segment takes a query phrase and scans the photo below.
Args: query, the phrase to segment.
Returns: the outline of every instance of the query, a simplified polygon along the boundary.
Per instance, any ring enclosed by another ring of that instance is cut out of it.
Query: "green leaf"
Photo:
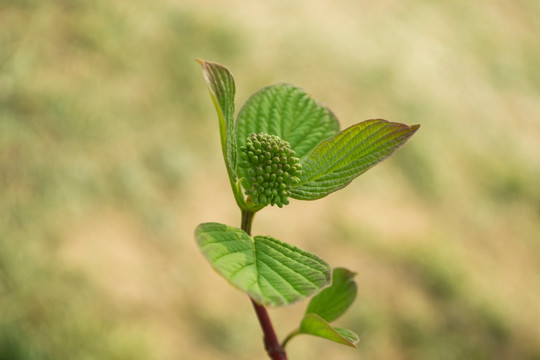
[[[329,323],[338,318],[348,309],[356,297],[357,287],[354,279],[355,273],[343,268],[337,268],[333,270],[332,281],[332,285],[324,289],[312,298],[307,308],[298,330],[291,333],[285,340],[284,345],[294,337],[301,334],[308,334],[322,337],[343,344],[354,347],[358,339],[357,335],[353,332],[349,330],[331,326]]]
[[[301,300],[315,293],[329,284],[331,269],[325,262],[316,256],[293,246],[267,236],[258,236],[252,237],[242,230],[234,227],[216,223],[205,223],[198,226],[195,233],[196,239],[203,253],[215,270],[229,281],[232,285],[245,292],[256,301],[262,304],[270,306],[280,306],[290,304]]]
[[[196,60],[201,64],[204,77],[208,86],[211,96],[217,111],[220,129],[220,134],[223,152],[225,159],[234,169],[236,152],[233,151],[235,146],[234,121],[234,110],[235,84],[233,76],[229,69],[221,64],[200,60]]]
[[[338,318],[348,309],[355,299],[357,291],[357,286],[354,280],[355,273],[352,272],[344,268],[337,268],[333,270],[332,281],[332,285],[324,289],[318,294],[311,299],[305,313],[315,313],[327,322],[332,322]]]
[[[348,185],[352,180],[389,156],[400,147],[416,132],[420,125],[409,126],[380,119],[375,120],[368,120],[347,128],[336,135],[322,142],[307,158],[302,164],[303,170],[300,183],[291,190],[291,197],[303,200],[313,200],[321,198]]]
[[[234,111],[235,83],[232,73],[223,65],[198,59],[198,61],[202,67],[202,72],[210,92],[210,94],[216,109],[218,117],[222,150],[227,170],[235,198],[242,209],[244,202],[243,196],[236,184],[237,177],[235,172],[236,166],[236,136],[234,130]]]
[[[333,327],[326,321],[316,314],[311,313],[305,315],[300,325],[299,334],[308,334],[324,338],[347,346],[356,347],[356,344],[359,340],[358,336],[353,332],[349,330],[341,328]]]
[[[295,156],[302,160],[323,140],[339,132],[339,124],[333,113],[326,107],[316,101],[298,87],[288,84],[277,84],[262,89],[251,96],[238,114],[236,128],[238,147],[244,145],[247,137],[253,133],[262,132],[271,135],[275,135],[290,143],[291,147],[295,152]]]

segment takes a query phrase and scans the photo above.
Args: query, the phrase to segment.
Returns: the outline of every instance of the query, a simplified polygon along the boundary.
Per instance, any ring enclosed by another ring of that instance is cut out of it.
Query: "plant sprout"
[[[355,348],[359,337],[352,331],[330,325],[347,310],[355,298],[357,289],[353,272],[344,268],[332,268],[317,256],[292,245],[269,236],[252,236],[251,229],[254,215],[268,205],[282,207],[289,204],[289,199],[314,200],[324,197],[348,185],[351,181],[395,152],[417,131],[419,125],[410,126],[380,119],[364,121],[341,131],[337,119],[329,109],[316,101],[301,89],[291,84],[279,84],[266,87],[251,96],[234,119],[235,82],[231,72],[221,64],[198,59],[218,116],[222,151],[233,194],[241,213],[241,228],[217,223],[203,223],[196,228],[195,237],[202,252],[213,268],[233,286],[247,294],[251,300],[263,331],[265,348],[269,357],[275,360],[287,360],[286,346],[296,335],[305,334],[317,336]],[[280,342],[275,333],[266,308],[288,305],[305,299],[313,295],[298,327]]]

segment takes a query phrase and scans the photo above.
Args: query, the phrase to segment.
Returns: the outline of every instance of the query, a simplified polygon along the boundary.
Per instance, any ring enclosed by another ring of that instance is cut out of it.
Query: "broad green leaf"
[[[236,128],[238,147],[244,145],[247,137],[253,133],[262,132],[271,135],[276,135],[289,142],[297,157],[302,160],[323,140],[339,132],[339,124],[333,113],[327,108],[312,98],[301,89],[289,84],[277,84],[262,89],[251,96],[238,114]]]
[[[291,192],[291,197],[303,200],[313,200],[321,198],[348,185],[352,180],[389,156],[406,142],[418,129],[419,125],[408,126],[404,124],[390,122],[380,119],[375,120],[368,120],[347,128],[336,135],[322,142],[307,158],[302,164],[303,170],[300,183]]]
[[[344,268],[337,268],[333,270],[331,286],[324,289],[318,294],[311,299],[305,313],[315,313],[327,322],[332,322],[341,316],[349,307],[355,299],[357,291],[357,287],[354,279],[355,273],[352,272]]]
[[[280,306],[290,304],[301,300],[317,292],[329,284],[331,270],[325,262],[316,256],[293,246],[267,236],[258,236],[252,237],[242,230],[234,227],[216,223],[205,223],[198,226],[195,233],[196,239],[203,253],[215,270],[229,281],[232,285],[245,292],[256,301],[262,304],[272,306]]]
[[[316,314],[311,313],[305,315],[301,323],[298,334],[308,334],[324,338],[347,346],[356,347],[356,344],[359,340],[358,336],[353,332],[349,330],[341,328],[333,327],[326,321]]]

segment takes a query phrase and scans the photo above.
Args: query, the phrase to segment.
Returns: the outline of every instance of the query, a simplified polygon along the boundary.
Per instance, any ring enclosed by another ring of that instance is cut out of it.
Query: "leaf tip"
[[[339,272],[343,272],[344,276],[344,278],[349,279],[353,279],[357,274],[357,272],[355,272],[343,267],[338,267],[333,270],[335,274],[336,270]]]

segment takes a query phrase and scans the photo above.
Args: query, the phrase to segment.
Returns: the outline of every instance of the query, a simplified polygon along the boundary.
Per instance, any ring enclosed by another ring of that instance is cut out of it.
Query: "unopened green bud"
[[[298,183],[302,168],[299,159],[295,157],[295,153],[288,142],[281,139],[277,136],[260,133],[258,134],[251,134],[247,139],[245,145],[240,148],[240,161],[238,165],[238,170],[246,195],[250,195],[255,203],[263,205],[276,204],[280,207],[289,203],[288,198],[291,188]]]

